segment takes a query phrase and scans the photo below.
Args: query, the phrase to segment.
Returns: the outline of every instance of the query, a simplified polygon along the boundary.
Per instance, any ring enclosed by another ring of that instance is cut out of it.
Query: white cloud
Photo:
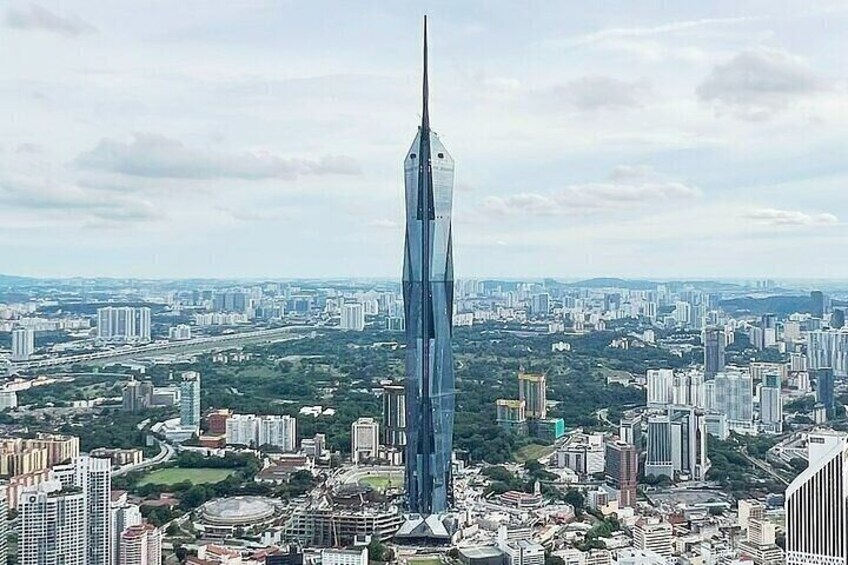
[[[793,226],[797,227],[810,226],[832,226],[838,224],[838,219],[834,214],[828,213],[810,213],[794,210],[785,210],[770,208],[761,208],[748,211],[745,215],[746,218],[756,221],[758,224],[770,226]]]
[[[37,4],[31,4],[25,8],[20,9],[8,8],[5,19],[7,27],[24,30],[41,30],[68,36],[78,36],[83,34],[97,32],[96,28],[89,23],[76,16],[61,16]]]
[[[605,109],[627,108],[641,106],[650,92],[650,85],[645,81],[628,82],[605,76],[586,76],[555,87],[551,90],[550,97],[557,103],[563,103],[582,111],[589,111]]]
[[[727,62],[716,66],[696,90],[698,96],[702,101],[715,104],[718,110],[728,109],[740,117],[755,120],[766,119],[785,108],[794,101],[827,88],[826,82],[802,59],[784,51],[761,48],[741,52]]]
[[[135,133],[132,141],[128,143],[106,138],[102,139],[95,148],[79,155],[74,162],[81,168],[99,170],[139,177],[156,178],[195,179],[231,178],[250,180],[276,178],[292,180],[301,175],[341,174],[345,175],[360,174],[360,167],[354,159],[344,156],[323,156],[316,160],[296,158],[285,158],[269,153],[224,153],[207,150],[189,148],[179,141],[154,133]]]
[[[630,209],[648,205],[658,205],[672,201],[697,198],[701,193],[698,189],[676,180],[670,179],[656,173],[648,167],[634,166],[616,167],[605,182],[570,185],[550,194],[542,194],[525,192],[504,197],[500,196],[490,196],[484,200],[484,209],[490,213],[502,215],[514,215],[519,214],[540,216]]]

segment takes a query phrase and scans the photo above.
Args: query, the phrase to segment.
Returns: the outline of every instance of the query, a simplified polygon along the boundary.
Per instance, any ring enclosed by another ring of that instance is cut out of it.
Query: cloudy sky
[[[454,231],[456,272],[459,277],[848,277],[848,34],[848,5],[842,1],[533,2],[481,1],[384,2],[251,0],[38,0],[0,1],[0,273],[43,276],[228,277],[400,276],[402,243],[402,160],[419,120],[421,15],[431,14],[431,122],[457,161]]]

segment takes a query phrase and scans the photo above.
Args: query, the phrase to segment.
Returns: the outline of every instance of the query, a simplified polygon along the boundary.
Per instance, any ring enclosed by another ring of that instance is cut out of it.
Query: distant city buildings
[[[12,361],[28,361],[35,351],[34,330],[26,328],[14,328],[11,333],[11,347],[12,351],[11,356]]]
[[[288,452],[296,451],[297,447],[296,434],[296,418],[286,415],[281,416],[273,415],[258,416],[251,414],[233,414],[227,418],[225,425],[226,441],[228,445],[241,445],[254,448],[267,447],[277,448],[281,451]]]
[[[341,308],[340,328],[343,330],[358,331],[363,331],[365,327],[365,312],[363,304],[359,303],[344,303]]]
[[[704,377],[709,380],[713,378],[719,373],[724,371],[725,367],[725,335],[723,329],[712,327],[704,329]]]
[[[149,342],[151,338],[151,311],[149,307],[110,307],[97,308],[97,331],[98,339],[109,342]]]
[[[201,390],[201,378],[199,373],[194,371],[187,371],[182,374],[180,388],[180,425],[185,428],[199,428],[200,424],[201,404],[200,398]]]

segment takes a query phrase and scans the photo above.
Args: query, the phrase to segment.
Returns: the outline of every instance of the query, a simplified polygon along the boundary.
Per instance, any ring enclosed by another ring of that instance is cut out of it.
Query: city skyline
[[[8,274],[40,276],[189,277],[394,277],[402,254],[397,161],[418,80],[405,64],[418,47],[399,31],[413,27],[424,8],[385,6],[363,11],[338,3],[333,9],[254,3],[198,11],[159,3],[140,13],[78,1],[9,2],[0,13],[5,67],[0,101],[14,116],[0,138],[0,248]],[[587,277],[609,275],[644,278],[791,277],[798,271],[784,256],[789,249],[817,258],[816,277],[848,278],[848,268],[826,258],[838,252],[845,238],[844,149],[839,141],[844,124],[844,40],[837,34],[848,12],[834,3],[808,7],[786,2],[767,6],[718,4],[643,5],[638,12],[554,5],[525,13],[501,4],[427,5],[445,39],[438,47],[440,89],[432,101],[462,167],[456,197],[455,251],[461,277]]]

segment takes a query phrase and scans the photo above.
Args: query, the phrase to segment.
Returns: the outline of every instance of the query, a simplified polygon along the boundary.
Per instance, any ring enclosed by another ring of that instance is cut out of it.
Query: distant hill
[[[606,278],[595,278],[569,283],[563,283],[563,286],[586,288],[624,288],[632,290],[648,290],[655,289],[659,283],[645,280],[632,280],[608,277]]]
[[[785,316],[796,312],[803,313],[809,313],[812,309],[812,301],[808,295],[786,295],[782,296],[773,296],[762,298],[744,297],[722,300],[720,304],[723,309],[731,314],[742,313],[759,314],[772,313]]]

